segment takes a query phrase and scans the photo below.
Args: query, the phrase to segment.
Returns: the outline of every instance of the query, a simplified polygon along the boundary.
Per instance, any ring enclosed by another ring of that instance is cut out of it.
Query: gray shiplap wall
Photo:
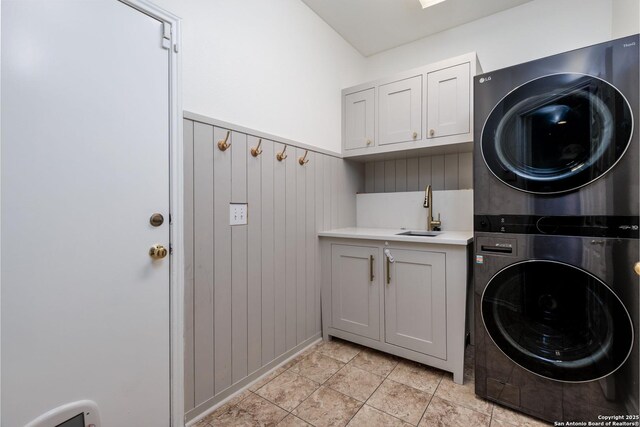
[[[424,189],[426,185],[431,184],[434,190],[447,190],[472,189],[472,152],[458,153],[381,161],[374,161],[365,163],[365,193],[389,192],[419,191]]]
[[[184,119],[185,172],[186,298],[185,359],[185,407],[187,420],[193,419],[320,335],[320,278],[317,230],[354,226],[356,221],[356,193],[363,190],[364,166],[323,153],[308,151],[308,164],[301,166],[297,161],[306,151],[286,141],[288,158],[279,163],[274,156],[286,146],[274,138],[262,140],[262,154],[254,159],[249,150],[258,144],[259,137],[249,134],[245,128],[218,127],[215,120],[205,122]],[[229,226],[229,204],[233,203],[248,203],[248,226]],[[230,128],[231,147],[223,152],[217,148],[217,141],[223,139]]]

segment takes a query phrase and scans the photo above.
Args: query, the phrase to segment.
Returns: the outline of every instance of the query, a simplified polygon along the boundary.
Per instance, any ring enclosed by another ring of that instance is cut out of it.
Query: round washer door
[[[614,166],[623,155],[629,145],[633,129],[632,111],[625,97],[612,85],[599,78],[582,74],[565,73],[550,75],[533,80],[513,90],[494,107],[486,121],[482,131],[481,148],[484,161],[493,174],[507,185],[526,192],[548,194],[570,191],[585,185],[602,176]]]
[[[552,261],[537,260],[517,263],[500,270],[487,284],[481,300],[481,313],[486,330],[494,342],[506,356],[525,369],[546,378],[567,382],[581,382],[593,380],[606,376],[620,367],[630,354],[633,343],[633,330],[632,321],[624,305],[605,283],[585,271],[567,264]]]

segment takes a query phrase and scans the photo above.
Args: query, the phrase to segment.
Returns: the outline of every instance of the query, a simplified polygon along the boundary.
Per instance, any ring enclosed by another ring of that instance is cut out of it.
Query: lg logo
[[[480,84],[491,81],[491,76],[486,76],[488,77],[483,77],[479,79],[479,83],[482,83]]]

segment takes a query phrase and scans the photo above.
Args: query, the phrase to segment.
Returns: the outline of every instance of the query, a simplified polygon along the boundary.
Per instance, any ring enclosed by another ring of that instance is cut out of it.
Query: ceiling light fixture
[[[421,4],[423,9],[427,8],[428,7],[436,5],[436,4],[444,2],[446,0],[419,0],[419,1]]]

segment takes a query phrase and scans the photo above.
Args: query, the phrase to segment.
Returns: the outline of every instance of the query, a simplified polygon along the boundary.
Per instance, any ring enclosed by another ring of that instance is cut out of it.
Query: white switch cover
[[[247,225],[247,204],[230,203],[230,225]]]

